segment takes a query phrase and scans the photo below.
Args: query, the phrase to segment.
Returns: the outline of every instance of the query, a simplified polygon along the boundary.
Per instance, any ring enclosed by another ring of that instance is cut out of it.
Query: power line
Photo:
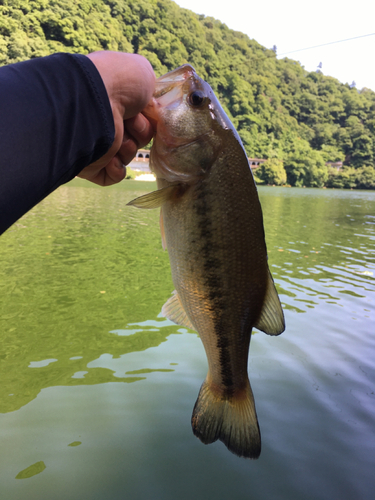
[[[310,47],[295,50],[287,52],[281,54],[277,54],[278,57],[298,52],[317,48],[326,46],[328,45],[340,43],[356,39],[361,38],[367,37],[375,35],[375,33],[370,33],[372,34],[368,34],[350,38],[342,40],[335,41]]]

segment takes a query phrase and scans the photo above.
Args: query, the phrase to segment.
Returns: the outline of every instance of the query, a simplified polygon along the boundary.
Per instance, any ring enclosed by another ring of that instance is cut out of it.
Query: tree
[[[356,170],[356,174],[355,179],[356,183],[356,187],[360,189],[375,189],[375,172],[373,168],[369,166],[365,166]]]
[[[287,155],[284,161],[288,184],[299,187],[305,186],[310,187],[322,187],[328,178],[328,170],[324,160],[320,152],[313,150],[306,140],[301,140],[293,144],[292,150]]]
[[[328,178],[326,183],[327,187],[334,188],[342,188],[351,189],[356,187],[356,172],[354,168],[349,167],[345,167],[339,171],[334,168],[328,168]]]
[[[308,166],[305,177],[305,185],[309,187],[323,187],[328,179],[328,169],[322,156],[320,152],[312,150],[309,157]]]
[[[335,145],[329,145],[323,144],[321,149],[320,152],[325,162],[337,162],[344,161],[345,157],[344,153]]]
[[[346,129],[350,140],[347,147],[344,149],[348,163],[356,168],[358,168],[367,165],[372,165],[374,161],[373,138],[371,134],[364,126],[361,120],[356,116],[351,115],[346,122]]]
[[[296,61],[286,58],[280,60],[275,57],[277,48],[267,49],[242,33],[231,30],[219,21],[181,8],[170,0],[57,0],[0,0],[0,64],[7,64],[60,51],[75,53],[85,53],[96,50],[120,50],[142,54],[149,59],[158,76],[188,62],[194,66],[198,74],[210,84],[241,137],[249,156],[268,158],[276,157],[283,160],[289,184],[321,186],[328,174],[324,162],[344,159],[346,167],[375,169],[375,93],[369,89],[357,90],[354,85],[343,84],[321,72],[321,62],[317,72],[308,72]],[[360,171],[358,186],[370,185],[367,170]]]
[[[274,185],[283,185],[286,183],[287,177],[283,163],[282,159],[272,158],[262,164],[256,171],[256,175],[263,181],[267,184]]]

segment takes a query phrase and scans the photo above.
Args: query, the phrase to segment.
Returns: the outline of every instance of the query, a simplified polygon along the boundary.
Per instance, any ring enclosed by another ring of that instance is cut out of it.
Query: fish
[[[175,290],[162,308],[162,315],[175,323],[197,331],[202,341],[208,361],[208,372],[199,392],[191,420],[193,432],[205,445],[221,440],[230,451],[241,457],[257,459],[261,451],[261,438],[253,394],[247,371],[251,334],[254,327],[270,335],[278,335],[285,330],[284,313],[268,265],[262,212],[257,190],[244,147],[237,132],[208,83],[199,77],[191,65],[186,64],[157,79],[152,100],[142,112],[153,124],[155,131],[150,156],[150,167],[157,180],[157,190],[132,200],[128,205],[150,209],[160,207],[160,227],[163,248],[168,250],[173,283]]]

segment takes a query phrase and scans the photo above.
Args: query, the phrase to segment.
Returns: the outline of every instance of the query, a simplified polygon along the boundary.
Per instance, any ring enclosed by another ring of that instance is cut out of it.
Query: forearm
[[[63,54],[46,57],[0,68],[0,234],[20,217],[60,185],[70,180],[84,168],[104,155],[113,143],[115,133],[111,108],[105,88],[100,76],[92,62],[84,56]]]

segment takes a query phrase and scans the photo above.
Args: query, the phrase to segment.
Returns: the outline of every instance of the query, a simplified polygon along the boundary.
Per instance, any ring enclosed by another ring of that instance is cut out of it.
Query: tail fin
[[[244,392],[241,396],[226,398],[218,396],[211,390],[209,384],[206,379],[201,388],[193,411],[192,420],[192,426],[194,434],[205,444],[209,444],[214,442],[219,439],[224,443],[231,452],[241,457],[251,458],[255,459],[259,457],[261,450],[261,437],[255,407],[254,397],[249,383]]]

